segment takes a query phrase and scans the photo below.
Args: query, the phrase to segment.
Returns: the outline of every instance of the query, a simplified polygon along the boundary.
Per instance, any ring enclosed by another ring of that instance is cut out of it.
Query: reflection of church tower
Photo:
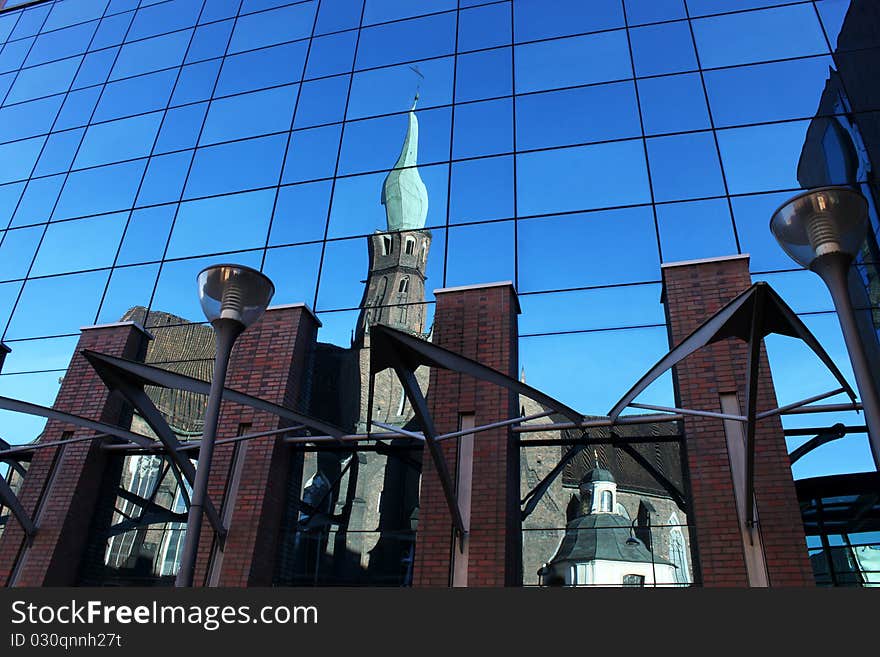
[[[417,97],[408,115],[408,129],[399,158],[384,181],[381,200],[385,207],[387,231],[378,231],[369,238],[369,269],[355,339],[355,345],[363,345],[370,326],[379,323],[416,334],[423,334],[425,330],[425,271],[431,240],[431,232],[424,229],[428,206],[427,190],[417,170],[418,136],[418,123],[415,112]]]

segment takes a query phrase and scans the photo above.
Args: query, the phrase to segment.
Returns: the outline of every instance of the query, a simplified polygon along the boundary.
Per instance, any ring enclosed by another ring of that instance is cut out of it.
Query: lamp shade
[[[266,309],[274,293],[274,286],[270,279],[260,272],[248,267],[232,264],[218,264],[202,269],[197,278],[200,302],[205,316],[212,323],[220,319],[230,319],[238,322],[246,328],[258,320]]]
[[[771,218],[770,229],[785,252],[795,261],[808,269],[817,257],[833,253],[843,253],[855,258],[866,236],[868,219],[867,201],[860,193],[847,187],[835,186],[818,188],[793,197],[775,211]]]

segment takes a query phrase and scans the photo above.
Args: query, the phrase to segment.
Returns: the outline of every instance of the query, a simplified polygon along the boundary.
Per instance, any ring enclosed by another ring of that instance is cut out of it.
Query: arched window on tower
[[[393,254],[393,237],[389,235],[383,235],[381,239],[381,252],[383,256]]]
[[[405,254],[409,255],[413,255],[415,250],[415,238],[411,237],[412,236],[407,236],[405,240]]]
[[[426,263],[427,255],[427,242],[423,241],[421,245],[420,254],[420,261],[423,266]]]
[[[409,277],[404,277],[400,280],[398,292],[401,294],[407,294],[408,290]]]
[[[602,512],[612,513],[613,509],[613,497],[612,492],[608,490],[604,490],[601,494],[600,503],[600,508]]]

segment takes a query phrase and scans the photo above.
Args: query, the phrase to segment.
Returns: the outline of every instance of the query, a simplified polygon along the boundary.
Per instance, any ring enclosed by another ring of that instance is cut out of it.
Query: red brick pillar
[[[269,436],[216,447],[213,457],[209,493],[215,505],[222,505],[221,512],[229,531],[223,551],[214,543],[211,525],[204,522],[195,582],[222,586],[267,586],[271,584],[281,520],[283,515],[289,466],[289,449],[280,437]],[[234,347],[227,375],[227,387],[294,410],[301,409],[300,401],[320,322],[304,303],[269,308],[260,321],[242,334]],[[226,403],[222,405],[217,438],[221,439],[243,434],[274,430],[292,424],[275,415],[236,404]]]
[[[494,586],[517,585],[521,582],[521,545],[519,522],[519,453],[508,427],[478,433],[473,437],[472,480],[466,572],[467,586]],[[517,322],[519,307],[516,292],[510,282],[437,290],[433,342],[514,377],[518,371]],[[462,415],[473,415],[473,427],[514,417],[518,412],[517,396],[500,387],[452,372],[432,368],[428,393],[428,405],[439,433],[458,431]],[[454,559],[463,557],[455,547],[451,519],[437,473],[426,451],[422,477],[413,584],[422,587],[435,586],[446,587],[451,584]],[[452,478],[457,481],[458,441],[444,441],[443,448]]]
[[[686,459],[692,491],[692,519],[695,525],[696,554],[704,586],[814,586],[814,581],[807,555],[805,538],[782,427],[778,416],[762,420],[756,425],[754,487],[758,526],[755,541],[751,543],[737,507],[728,440],[739,440],[737,422],[726,423],[717,419],[688,416],[684,422],[686,438]],[[671,343],[676,345],[705,320],[751,284],[747,255],[663,265],[664,296]],[[685,359],[675,369],[677,404],[685,408],[722,412],[721,399],[736,396],[741,410],[745,407],[747,376],[747,344],[733,338],[704,348]],[[768,360],[762,344],[757,408],[759,413],[777,406]]]
[[[75,585],[107,461],[99,439],[35,451],[20,492],[22,505],[35,521],[37,529],[32,546],[25,545],[24,533],[17,521],[11,518],[0,540],[0,581],[9,586],[70,586]],[[120,395],[110,392],[80,352],[85,349],[133,360],[143,360],[149,334],[133,321],[84,328],[54,404],[55,409],[112,424],[125,422],[126,407]],[[94,435],[96,432],[50,419],[38,441],[43,442]]]

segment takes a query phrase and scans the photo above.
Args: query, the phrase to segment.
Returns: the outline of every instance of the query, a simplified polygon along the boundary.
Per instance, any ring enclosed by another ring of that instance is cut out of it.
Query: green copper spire
[[[418,122],[414,111],[419,97],[417,93],[408,116],[408,129],[399,158],[385,180],[383,186],[381,201],[385,208],[388,231],[398,231],[420,229],[425,226],[428,204],[427,189],[419,174],[417,167],[418,139]]]

